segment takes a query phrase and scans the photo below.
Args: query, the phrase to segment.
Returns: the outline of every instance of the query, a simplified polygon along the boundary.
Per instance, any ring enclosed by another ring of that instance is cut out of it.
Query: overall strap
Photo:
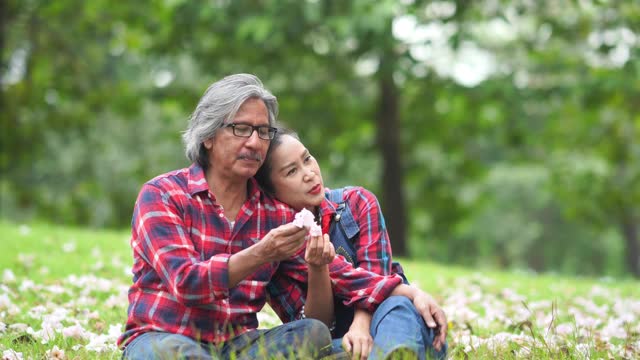
[[[325,194],[328,200],[338,204],[336,210],[336,214],[330,224],[329,235],[337,254],[344,256],[350,262],[355,265],[357,261],[357,253],[354,244],[354,240],[359,234],[359,227],[351,211],[344,198],[344,191],[352,187],[346,187],[331,190]],[[392,272],[401,276],[404,284],[410,284],[400,263],[396,261],[392,261]]]
[[[347,260],[353,264],[357,261],[355,248],[352,241],[359,235],[359,227],[351,211],[344,198],[344,191],[350,189],[348,187],[330,190],[325,195],[328,200],[338,204],[335,215],[330,224],[329,235],[337,254],[343,255]]]

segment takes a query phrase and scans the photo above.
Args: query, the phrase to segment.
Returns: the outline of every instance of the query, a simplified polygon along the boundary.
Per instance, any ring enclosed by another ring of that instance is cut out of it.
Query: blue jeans
[[[331,352],[331,337],[327,326],[318,320],[310,319],[303,319],[278,326],[268,330],[253,330],[233,338],[221,344],[213,344],[198,341],[186,336],[177,334],[160,332],[147,332],[137,337],[126,346],[123,355],[123,359],[132,360],[162,359],[196,359],[200,360],[245,359],[296,358],[310,359],[323,357]]]
[[[401,348],[413,351],[419,359],[424,360],[428,351],[430,358],[439,359],[445,359],[447,351],[446,343],[440,352],[436,352],[432,345],[435,335],[434,330],[427,327],[424,320],[410,300],[403,296],[391,296],[381,303],[373,315],[370,330],[374,343],[373,349],[368,360],[386,359],[395,350]],[[333,339],[333,354],[338,354],[342,351],[342,339]]]

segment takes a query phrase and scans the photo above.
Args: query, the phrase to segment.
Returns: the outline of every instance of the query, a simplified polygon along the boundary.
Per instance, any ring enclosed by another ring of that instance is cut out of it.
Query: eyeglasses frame
[[[257,131],[259,138],[263,140],[272,140],[275,136],[278,130],[277,128],[266,125],[253,125],[245,123],[231,123],[223,125],[226,128],[231,127],[233,135],[238,137],[249,138],[252,136],[254,131]],[[247,136],[241,135],[236,134],[236,127],[238,125],[251,127],[251,131]],[[267,128],[268,132],[267,133],[267,138],[263,138],[258,130],[262,128]]]

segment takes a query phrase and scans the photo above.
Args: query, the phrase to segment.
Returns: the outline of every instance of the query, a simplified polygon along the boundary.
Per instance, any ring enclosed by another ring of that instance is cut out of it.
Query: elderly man
[[[397,275],[381,276],[365,271],[356,271],[338,256],[328,267],[306,265],[304,247],[308,229],[291,224],[295,214],[291,209],[264,194],[253,178],[262,163],[276,129],[277,100],[254,75],[236,74],[224,78],[210,86],[200,100],[183,135],[187,156],[193,163],[190,167],[160,175],[143,185],[136,202],[132,221],[133,283],[129,291],[128,318],[125,331],[118,341],[126,359],[174,358],[206,359],[290,357],[301,358],[319,358],[331,352],[331,336],[326,323],[305,317],[305,300],[309,315],[312,300],[310,295],[305,299],[312,268],[332,272],[333,289],[348,303],[371,311],[395,290],[402,280]],[[267,330],[258,328],[257,314],[267,301],[286,324]]]

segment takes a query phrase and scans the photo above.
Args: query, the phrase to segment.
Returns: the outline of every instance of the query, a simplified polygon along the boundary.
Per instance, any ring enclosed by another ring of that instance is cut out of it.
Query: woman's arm
[[[372,319],[372,315],[368,311],[361,309],[355,309],[354,318],[352,323],[348,331],[344,336],[342,340],[342,345],[345,351],[357,358],[358,356],[362,359],[367,359],[373,347],[373,340],[370,334],[370,328]]]
[[[305,317],[317,319],[325,323],[327,326],[332,327],[334,316],[333,290],[329,274],[328,264],[332,262],[335,257],[335,251],[327,233],[322,236],[316,236],[309,239],[305,253],[305,257],[308,267],[308,287],[305,308]]]

